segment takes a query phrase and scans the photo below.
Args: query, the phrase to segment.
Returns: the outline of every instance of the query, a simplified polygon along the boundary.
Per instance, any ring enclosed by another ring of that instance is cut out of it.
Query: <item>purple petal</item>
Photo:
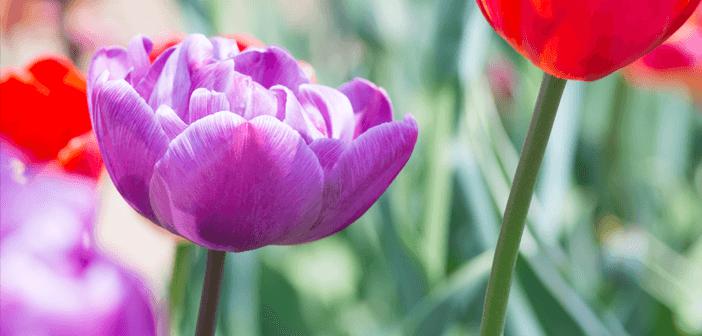
[[[205,88],[220,92],[227,92],[235,77],[234,62],[231,60],[220,61],[205,65],[195,71],[193,75],[193,88]]]
[[[248,121],[234,113],[220,112],[198,120],[171,143],[167,152],[157,164],[152,182],[151,199],[158,217],[162,223],[168,223],[180,234],[198,244],[211,249],[234,251],[246,251],[270,244],[285,243],[287,238],[298,236],[298,230],[308,229],[304,224],[313,223],[319,214],[322,185],[322,171],[315,156],[298,134],[289,127],[273,117],[264,116]]]
[[[95,211],[95,185],[88,179],[77,175],[61,174],[48,170],[36,174],[24,170],[32,170],[32,166],[24,166],[20,158],[6,152],[3,147],[2,159],[2,170],[0,193],[0,203],[2,207],[0,214],[0,240],[11,236],[22,240],[22,248],[34,251],[47,251],[47,257],[52,257],[59,252],[69,252],[80,243],[83,234],[91,233]]]
[[[159,56],[150,67],[148,71],[140,81],[134,86],[136,91],[147,101],[151,96],[156,83],[160,76],[169,58],[176,48],[173,47],[166,50],[162,53]]]
[[[149,53],[153,46],[152,41],[143,36],[137,36],[130,41],[127,48],[128,59],[133,69],[131,75],[131,84],[135,85],[139,83],[149,71],[151,64],[149,57]]]
[[[331,169],[336,163],[343,152],[349,147],[349,143],[340,140],[327,138],[321,138],[314,141],[309,145],[319,160],[320,164],[325,172],[330,171]]]
[[[154,112],[126,81],[120,80],[106,82],[96,88],[94,101],[95,131],[106,168],[121,195],[138,211],[143,215],[153,220],[154,216],[148,199],[148,188],[155,162],[162,156],[168,146],[168,138],[161,128]]]
[[[2,204],[0,226],[3,230],[0,236],[0,270],[0,323],[2,335],[155,335],[154,315],[146,290],[136,277],[96,251],[92,239],[96,200],[94,181],[79,176],[62,174],[49,169],[36,174],[22,176],[22,183],[9,191],[4,178],[0,193]],[[16,160],[15,155],[6,158],[6,151],[3,145],[0,161],[5,165],[7,159]],[[4,232],[6,224],[14,226],[12,231]]]
[[[211,37],[210,40],[213,46],[212,56],[217,60],[223,60],[231,58],[237,55],[239,51],[237,46],[236,41],[228,38],[218,37]]]
[[[109,47],[98,50],[93,57],[89,66],[87,80],[87,93],[89,109],[91,116],[91,122],[95,122],[92,114],[94,102],[93,99],[93,91],[98,82],[103,82],[112,79],[125,79],[129,73],[130,67],[128,54],[124,48],[116,47]]]
[[[3,275],[0,279],[0,295],[3,300],[0,306],[0,322],[3,328],[3,335],[93,335],[116,336],[148,336],[157,335],[153,308],[149,293],[135,276],[102,255],[94,254],[78,258],[62,257],[61,263],[47,262],[46,258],[49,254],[36,255],[8,245],[15,243],[9,242],[1,248],[3,257],[0,261]]]
[[[281,85],[290,88],[293,92],[297,92],[297,88],[302,84],[309,83],[309,80],[294,58],[286,51],[280,48],[272,46],[265,49],[250,49],[243,52],[235,57],[236,71],[243,74],[250,76],[264,87],[269,88],[275,85]]]
[[[193,123],[197,120],[220,111],[230,111],[230,106],[228,100],[225,94],[208,90],[208,89],[201,88],[195,90],[192,94],[190,101],[189,114],[189,123]]]
[[[180,117],[185,120],[188,109],[188,103],[192,82],[191,73],[193,69],[203,65],[212,51],[212,46],[209,40],[201,35],[189,35],[181,44],[177,46],[166,62],[164,67],[155,85],[148,101],[150,106],[155,109],[164,104],[171,106]]]
[[[30,162],[30,158],[18,148],[14,147],[11,143],[0,136],[0,209],[4,209],[0,212],[0,239],[4,238],[5,233],[18,225],[18,221],[22,219],[21,213],[17,214],[13,211],[5,209],[11,209],[11,206],[18,202],[15,195],[21,190],[28,180],[30,173],[26,163]]]
[[[361,78],[357,78],[342,85],[339,89],[342,93],[346,95],[351,102],[356,120],[356,127],[354,137],[356,137],[372,127],[383,123],[392,121],[392,105],[384,89],[378,87],[370,81]]]
[[[262,115],[277,116],[277,103],[276,98],[273,94],[258,83],[254,81],[248,76],[235,73],[234,78],[229,87],[226,93],[230,103],[231,111],[249,120]]]
[[[321,215],[315,226],[303,237],[295,243],[317,240],[337,232],[345,228],[365,213],[387,188],[409,159],[417,139],[418,130],[414,119],[409,115],[404,120],[382,124],[367,131],[352,142],[348,149],[339,155],[336,144],[327,142],[311,145],[325,166],[325,181],[323,206]],[[334,157],[338,157],[336,163],[332,164]]]
[[[90,63],[87,80],[89,90],[91,86],[103,72],[109,72],[108,80],[119,79],[125,79],[131,68],[128,52],[123,48],[119,47],[106,47],[108,48],[103,48],[96,52]]]
[[[229,107],[226,109],[245,117],[248,120],[260,115],[276,115],[276,102],[273,94],[251,79],[251,77],[237,73],[234,69],[234,63],[232,59],[213,63],[204,66],[196,70],[193,77],[193,83],[192,87],[199,88],[205,88],[219,92],[225,92],[229,100]],[[212,111],[217,112],[222,110]]]
[[[312,84],[306,84],[301,86],[299,91],[300,101],[308,114],[320,114],[324,119],[327,131],[326,134],[332,138],[348,141],[352,140],[354,135],[355,125],[353,110],[348,98],[340,92],[332,88],[320,85]]]
[[[176,137],[185,130],[187,126],[173,110],[173,109],[166,105],[161,105],[156,112],[157,119],[167,137],[171,140]]]
[[[276,117],[280,120],[289,125],[299,133],[308,143],[314,139],[322,138],[324,135],[314,124],[307,115],[306,112],[294,94],[287,87],[276,85],[269,90],[277,97],[278,105]],[[318,117],[317,124],[324,126],[324,121],[319,114]]]

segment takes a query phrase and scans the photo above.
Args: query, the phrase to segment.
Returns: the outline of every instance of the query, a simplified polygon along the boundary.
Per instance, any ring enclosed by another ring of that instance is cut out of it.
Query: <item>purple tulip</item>
[[[392,106],[384,90],[363,79],[356,79],[336,89],[312,83],[288,51],[275,47],[238,51],[234,40],[191,35],[181,43],[167,50],[151,64],[148,57],[152,44],[147,38],[135,38],[126,49],[114,47],[100,50],[93,58],[88,75],[88,90],[92,120],[106,167],[119,192],[137,211],[162,227],[209,249],[231,251],[245,251],[272,244],[297,244],[322,238],[342,230],[362,215],[386,189],[408,160],[416,142],[418,130],[415,120],[410,116],[401,121],[392,121]]]
[[[46,172],[23,174],[20,159],[7,152],[3,142],[3,151],[0,156],[0,176],[3,184],[0,190],[0,233],[0,270],[0,335],[115,335],[156,335],[154,316],[147,290],[136,277],[97,251],[91,244],[91,236],[95,205],[94,182],[77,177],[57,175]]]

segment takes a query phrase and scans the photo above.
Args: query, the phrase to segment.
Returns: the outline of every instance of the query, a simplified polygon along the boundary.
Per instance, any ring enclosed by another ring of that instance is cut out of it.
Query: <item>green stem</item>
[[[201,298],[198,318],[195,335],[198,336],[211,336],[215,334],[217,310],[222,279],[223,269],[226,253],[222,251],[208,250],[206,270],[205,277],[201,294]]]
[[[518,256],[520,242],[525,226],[525,221],[531,200],[537,176],[545,151],[561,97],[567,81],[545,74],[543,78],[540,91],[524,145],[521,154],[506,207],[500,233],[496,247],[486,294],[481,325],[481,336],[497,336],[502,335],[513,270]]]

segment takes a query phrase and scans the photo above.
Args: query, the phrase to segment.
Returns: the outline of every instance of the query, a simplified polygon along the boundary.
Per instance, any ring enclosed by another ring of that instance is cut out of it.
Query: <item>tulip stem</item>
[[[530,125],[522,150],[504,214],[500,232],[496,247],[486,293],[480,331],[481,336],[502,336],[505,321],[505,317],[512,277],[519,251],[519,247],[538,172],[541,164],[566,81],[546,74],[543,78]]]
[[[217,310],[219,299],[223,269],[226,253],[222,251],[208,250],[207,258],[206,271],[201,296],[200,305],[195,336],[211,336],[215,334],[216,323],[217,319]]]

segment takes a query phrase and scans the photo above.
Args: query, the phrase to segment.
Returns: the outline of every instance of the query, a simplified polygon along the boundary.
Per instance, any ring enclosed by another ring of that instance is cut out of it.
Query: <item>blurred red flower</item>
[[[0,136],[8,140],[29,154],[31,160],[36,163],[48,163],[54,161],[67,171],[97,178],[100,172],[102,164],[96,141],[91,129],[87,103],[85,79],[69,60],[59,57],[43,57],[35,61],[24,69],[4,69],[0,79]]]
[[[664,41],[676,31],[694,11],[701,0],[640,0],[636,1],[586,0],[573,1],[561,0],[476,0],[487,20],[500,35],[519,52],[546,72],[561,78],[583,80],[595,80],[605,76],[631,63]]]
[[[656,87],[661,86],[683,86],[689,89],[698,99],[702,99],[702,7],[699,7],[691,18],[667,41],[628,67],[624,73],[629,81],[636,85]]]
[[[240,51],[243,51],[249,48],[261,48],[266,46],[266,44],[260,40],[253,36],[245,33],[237,33],[233,34],[226,34],[222,36],[224,37],[235,40]]]

